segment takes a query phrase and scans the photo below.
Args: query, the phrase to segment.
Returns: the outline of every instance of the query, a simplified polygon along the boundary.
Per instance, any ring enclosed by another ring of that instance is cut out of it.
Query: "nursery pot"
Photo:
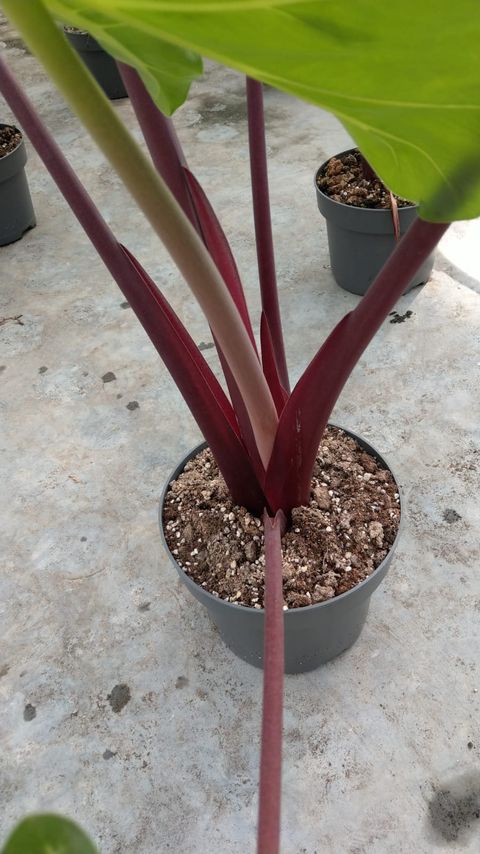
[[[369,577],[348,591],[332,599],[313,605],[284,611],[285,659],[285,673],[298,673],[312,670],[334,658],[347,649],[358,639],[366,620],[371,596],[386,575],[398,540],[398,534],[385,559]],[[257,667],[263,667],[264,610],[241,606],[213,596],[190,578],[173,556],[165,540],[163,521],[164,503],[169,486],[182,472],[187,462],[206,447],[206,443],[202,443],[191,451],[173,471],[164,488],[160,502],[159,517],[161,537],[168,554],[181,580],[197,600],[205,607],[225,643],[237,656]],[[344,430],[366,451],[391,472],[390,468],[382,457],[372,446],[349,430]]]
[[[35,226],[36,220],[28,185],[24,167],[27,161],[27,155],[23,138],[18,146],[12,151],[0,158],[0,246],[9,244],[21,238],[25,231]],[[0,123],[0,129],[13,126]]]
[[[349,292],[360,295],[365,293],[389,257],[396,245],[391,209],[362,208],[341,203],[330,198],[318,187],[317,180],[329,161],[327,159],[317,171],[315,181],[318,208],[326,220],[328,241],[332,273],[338,285]],[[404,293],[427,281],[432,271],[434,258],[433,252],[424,262],[406,288]],[[405,233],[417,217],[417,205],[398,208],[401,236]],[[342,152],[338,157],[355,151],[355,148]]]
[[[77,52],[93,76],[102,88],[109,99],[114,100],[127,97],[127,93],[115,61],[100,45],[92,36],[84,32],[72,32],[65,29],[65,35],[72,46]]]

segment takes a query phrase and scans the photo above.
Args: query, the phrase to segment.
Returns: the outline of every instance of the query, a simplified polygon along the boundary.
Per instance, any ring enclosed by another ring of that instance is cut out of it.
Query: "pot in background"
[[[389,568],[398,540],[399,532],[385,559],[368,578],[345,593],[324,602],[284,612],[285,648],[285,673],[299,673],[312,670],[331,660],[349,648],[358,638],[365,623],[372,594],[383,580]],[[182,472],[187,462],[206,447],[206,443],[202,443],[191,451],[177,466],[164,487],[160,502],[159,515],[160,531],[163,544],[182,582],[196,599],[205,607],[225,643],[235,654],[248,663],[261,668],[263,663],[264,610],[241,606],[213,596],[191,579],[177,562],[166,543],[163,526],[163,507],[169,486]],[[346,434],[355,439],[361,447],[380,462],[383,467],[391,471],[384,459],[372,446],[349,430],[345,430]]]
[[[37,224],[24,167],[27,161],[27,153],[23,138],[17,147],[12,151],[0,158],[0,246],[6,245],[20,239],[26,231],[32,228]],[[0,129],[15,126],[0,123]]]
[[[108,54],[94,38],[86,32],[65,30],[65,35],[71,45],[77,52],[91,73],[110,100],[114,100],[127,97],[127,93],[114,58]]]
[[[389,257],[396,245],[394,234],[392,217],[390,209],[362,208],[337,202],[328,196],[318,187],[317,180],[331,158],[328,158],[317,171],[315,177],[315,185],[318,208],[326,220],[328,241],[332,273],[338,285],[349,292],[360,295],[365,293]],[[415,276],[405,289],[404,293],[427,281],[433,268],[434,256],[433,252],[422,265]],[[398,209],[401,236],[405,233],[417,217],[418,208],[415,204]],[[336,156],[341,156],[357,150],[349,149]]]

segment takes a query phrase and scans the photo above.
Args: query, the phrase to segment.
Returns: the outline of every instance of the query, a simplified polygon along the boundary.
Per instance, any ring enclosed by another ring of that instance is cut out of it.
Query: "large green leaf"
[[[423,217],[441,222],[480,215],[480,18],[477,0],[404,0],[399,3],[376,0],[320,0],[311,3],[282,0],[45,0],[52,11],[93,30],[100,39],[99,12],[123,27],[115,32],[118,39],[128,26],[129,50],[141,73],[145,34],[210,57],[295,94],[336,113],[381,177],[395,192],[420,202]]]
[[[71,821],[60,816],[49,814],[33,815],[26,818],[18,825],[1,850],[1,854],[98,854],[97,850],[82,830]]]

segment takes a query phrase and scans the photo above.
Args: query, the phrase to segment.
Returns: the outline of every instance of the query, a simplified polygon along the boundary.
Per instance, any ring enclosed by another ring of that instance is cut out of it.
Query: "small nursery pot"
[[[65,35],[110,100],[114,100],[127,97],[127,93],[115,61],[92,36],[84,32],[73,32],[65,30]]]
[[[318,208],[326,220],[328,241],[332,273],[338,285],[349,292],[360,295],[365,293],[389,257],[396,245],[391,211],[387,209],[361,208],[337,202],[328,196],[318,187],[317,180],[328,162],[328,160],[316,171],[315,182]],[[434,257],[433,252],[419,269],[415,276],[405,289],[404,293],[427,281],[433,268]],[[417,205],[398,208],[401,236],[405,233],[417,217]],[[356,150],[351,149],[340,153],[340,156]]]
[[[36,220],[26,176],[24,167],[27,161],[27,155],[23,138],[18,146],[12,151],[0,158],[0,246],[9,244],[21,238],[25,232],[36,225]],[[13,126],[6,124],[0,123],[0,129]]]
[[[314,605],[284,611],[285,653],[285,673],[298,673],[312,670],[334,658],[347,649],[358,639],[366,620],[371,596],[386,575],[398,540],[399,532],[385,559],[370,576],[350,590],[332,599]],[[206,443],[202,443],[190,452],[175,469],[166,483],[160,500],[159,519],[162,542],[181,580],[193,595],[204,605],[226,644],[237,656],[257,667],[263,667],[263,655],[264,611],[231,603],[214,596],[195,583],[179,565],[170,551],[165,539],[163,524],[163,512],[165,499],[170,483],[180,475],[188,461],[206,447]],[[364,440],[350,431],[344,430],[364,449],[392,473],[390,468],[380,454]]]

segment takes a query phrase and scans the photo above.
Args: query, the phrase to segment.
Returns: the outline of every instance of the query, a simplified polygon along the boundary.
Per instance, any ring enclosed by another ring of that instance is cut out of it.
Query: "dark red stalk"
[[[126,290],[118,283],[157,349],[197,422],[219,466],[235,503],[247,507],[257,514],[264,498],[261,487],[264,477],[263,469],[257,473],[246,451],[238,433],[238,427],[234,412],[220,385],[196,345],[150,277],[128,250],[121,246],[131,265],[132,283]]]
[[[164,318],[168,323],[172,332],[179,340],[186,354],[195,365],[196,372],[203,378],[234,433],[239,435],[235,414],[223,390],[199,349],[164,296],[133,254],[120,243],[120,248],[127,257],[133,269],[129,270],[137,286],[141,283],[140,294],[144,293],[148,295],[145,307],[151,309],[151,317],[146,316],[146,311],[142,313],[142,325],[148,324],[152,326],[150,337],[165,362],[172,363],[170,373],[176,374],[177,357],[170,354],[170,347],[174,343],[168,327],[164,327],[164,339],[157,340],[162,331],[157,328],[158,324],[163,325]],[[132,300],[130,304],[133,309],[138,300],[136,291],[132,293],[132,288],[127,284]],[[184,359],[180,358],[179,363],[183,363]],[[139,304],[139,308],[143,308],[143,304]]]
[[[262,306],[267,318],[272,340],[281,383],[286,392],[290,389],[278,297],[270,209],[263,101],[263,85],[259,82],[247,77],[246,86],[248,114],[248,125],[252,191],[257,254]]]
[[[235,501],[260,513],[265,504],[264,496],[238,434],[236,420],[230,404],[209,366],[185,329],[165,299],[137,262],[117,241],[62,153],[4,62],[0,58],[0,90],[52,176],[103,261],[132,307],[177,384],[212,450]]]
[[[256,443],[255,438],[247,410],[239,389],[231,371],[214,336],[214,340],[219,358],[226,381],[236,420],[242,441],[248,453],[253,470],[259,483],[263,486],[265,478],[265,470]]]
[[[280,416],[288,399],[289,395],[282,386],[279,378],[278,369],[274,352],[272,338],[265,312],[262,311],[261,318],[261,328],[260,332],[261,338],[261,346],[263,371],[269,386],[279,416]]]
[[[198,222],[185,181],[183,170],[186,162],[171,119],[162,114],[153,101],[136,70],[126,64],[119,62],[118,67],[129,96],[153,162],[158,172],[164,179],[172,193],[193,225],[198,231]]]
[[[263,518],[265,541],[265,604],[263,702],[258,824],[257,843],[257,854],[279,854],[280,838],[282,738],[284,663],[284,628],[281,538],[286,522],[284,515],[280,510],[273,519],[264,510]]]
[[[397,245],[392,254],[354,311],[345,316],[326,340],[298,382],[289,399],[281,416],[274,446],[267,472],[265,487],[273,510],[280,508],[287,512],[293,507],[308,503],[312,472],[319,444],[335,403],[358,360],[422,263],[434,249],[449,224],[432,223],[417,219]]]

